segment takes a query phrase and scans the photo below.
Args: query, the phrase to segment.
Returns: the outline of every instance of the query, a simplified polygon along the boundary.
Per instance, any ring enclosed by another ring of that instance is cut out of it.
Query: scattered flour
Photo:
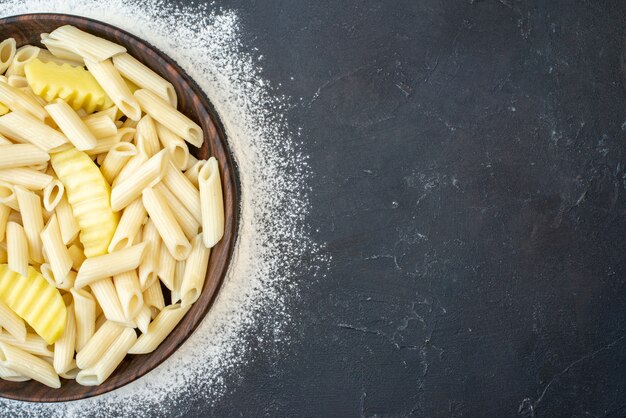
[[[139,380],[108,394],[79,401],[55,404],[35,404],[0,399],[0,416],[40,416],[82,417],[87,416],[152,416],[169,411],[177,415],[185,415],[186,400],[202,397],[211,403],[230,390],[226,382],[235,381],[251,354],[246,342],[251,336],[262,344],[270,344],[274,351],[288,344],[287,334],[280,331],[291,321],[286,303],[298,294],[297,270],[322,268],[326,260],[314,254],[319,247],[309,238],[306,218],[308,207],[306,179],[309,174],[306,158],[299,154],[297,144],[290,133],[283,115],[288,103],[286,99],[276,97],[271,86],[261,78],[256,60],[240,40],[238,15],[233,11],[214,9],[212,4],[185,8],[173,6],[166,1],[100,0],[0,0],[0,16],[39,12],[57,12],[86,16],[118,26],[146,40],[173,58],[204,90],[215,107],[225,127],[231,148],[239,167],[241,186],[241,225],[234,259],[216,302],[197,330],[178,351],[160,366]]]

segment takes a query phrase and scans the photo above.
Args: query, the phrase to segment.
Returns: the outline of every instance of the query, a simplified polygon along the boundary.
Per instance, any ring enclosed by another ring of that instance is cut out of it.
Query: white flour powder
[[[294,272],[302,267],[298,260],[307,259],[314,269],[321,267],[326,260],[311,255],[318,248],[309,237],[305,220],[307,212],[306,181],[308,171],[305,159],[299,154],[282,115],[287,103],[273,96],[270,87],[260,76],[253,57],[239,39],[239,21],[233,11],[211,10],[212,6],[195,6],[191,8],[175,8],[165,1],[83,0],[0,0],[0,16],[39,12],[59,12],[86,16],[118,26],[146,40],[173,58],[204,90],[215,107],[224,125],[239,168],[241,180],[241,224],[235,257],[216,302],[198,329],[179,350],[160,366],[144,377],[118,390],[95,398],[59,404],[33,404],[0,399],[0,415],[16,417],[37,415],[70,417],[123,415],[151,416],[168,411],[184,416],[186,399],[203,398],[211,402],[230,389],[224,382],[237,380],[238,372],[244,369],[249,353],[245,342],[254,328],[253,338],[277,351],[287,343],[285,334],[279,330],[290,322],[285,300],[298,294]]]

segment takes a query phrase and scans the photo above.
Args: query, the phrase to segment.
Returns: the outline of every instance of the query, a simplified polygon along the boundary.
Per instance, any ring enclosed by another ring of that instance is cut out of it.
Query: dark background
[[[215,4],[240,11],[245,43],[263,55],[263,75],[298,103],[286,113],[292,126],[303,128],[303,149],[313,169],[310,224],[332,260],[327,276],[319,279],[302,273],[303,296],[290,308],[295,321],[289,329],[292,344],[288,349],[257,346],[241,377],[228,383],[232,390],[209,409],[207,400],[197,396],[171,413],[175,415],[364,416],[500,417],[509,416],[626,416],[626,127],[624,77],[626,1],[475,1],[463,0],[363,1],[232,0]]]

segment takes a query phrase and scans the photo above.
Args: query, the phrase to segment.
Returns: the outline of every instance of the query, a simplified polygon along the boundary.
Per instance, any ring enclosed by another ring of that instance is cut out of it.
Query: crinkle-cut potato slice
[[[32,267],[28,267],[28,276],[23,276],[9,269],[7,264],[0,264],[0,299],[31,326],[48,344],[53,344],[63,333],[67,316],[66,306],[60,293],[54,286],[47,282],[43,276]]]
[[[68,150],[52,154],[51,159],[52,167],[65,188],[69,202],[80,229],[80,240],[83,245],[86,258],[105,254],[117,227],[119,220],[119,214],[112,211],[110,203],[110,186],[104,178],[101,172],[96,165],[86,153],[73,148]]]
[[[74,67],[67,64],[60,65],[53,62],[45,62],[35,59],[26,64],[24,69],[26,78],[29,85],[34,92],[48,102],[52,102],[58,98],[64,99],[74,110],[83,109],[88,113],[110,108],[114,104],[90,72],[81,67]]]

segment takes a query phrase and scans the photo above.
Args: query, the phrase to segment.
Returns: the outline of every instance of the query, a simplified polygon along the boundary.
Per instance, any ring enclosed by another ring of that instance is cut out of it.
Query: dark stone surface
[[[439,0],[371,2],[357,0],[301,2],[275,0],[219,2],[221,6],[240,10],[246,43],[263,55],[264,76],[282,87],[281,92],[303,101],[287,113],[292,126],[303,128],[304,150],[314,171],[311,224],[333,258],[328,276],[320,279],[304,276],[304,297],[291,308],[296,319],[291,332],[294,343],[287,352],[255,349],[253,359],[233,388],[210,412],[213,416],[433,416],[437,417],[512,416],[626,416],[626,144],[624,68],[626,1],[610,1],[489,1]],[[207,414],[206,399],[193,399],[180,414]]]

